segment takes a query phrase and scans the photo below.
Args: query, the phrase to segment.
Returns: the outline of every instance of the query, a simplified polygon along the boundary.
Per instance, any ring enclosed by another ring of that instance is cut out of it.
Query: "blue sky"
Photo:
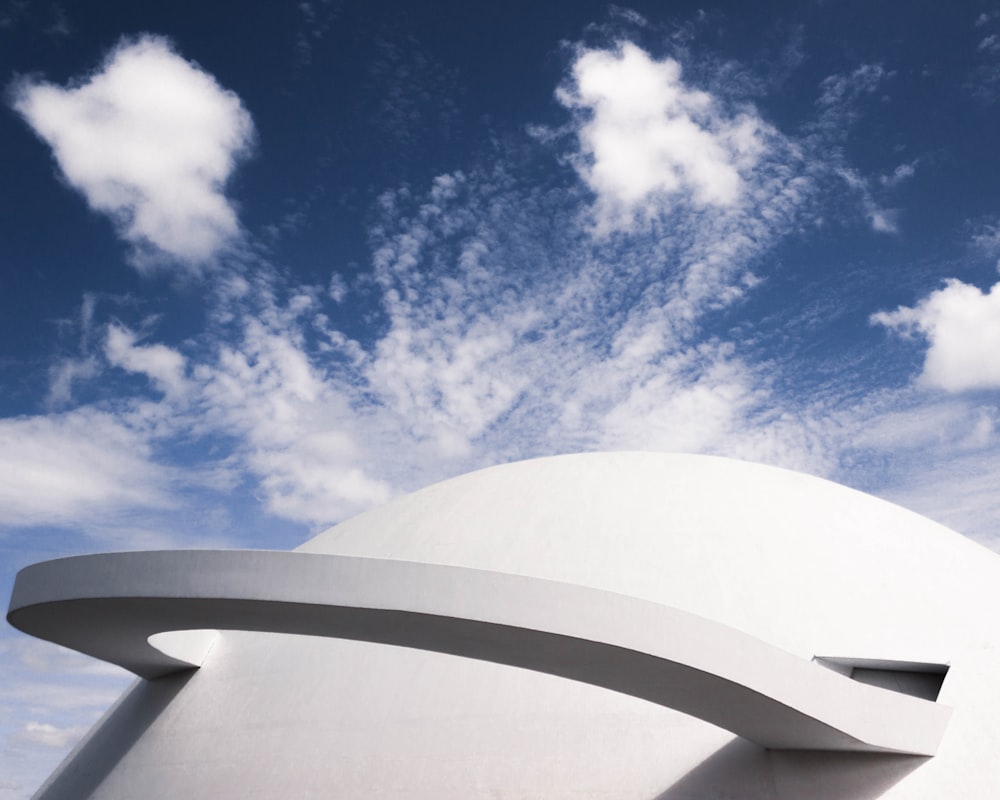
[[[728,455],[802,470],[889,498],[1000,549],[1000,410],[1000,203],[995,187],[1000,168],[1000,6],[989,3],[545,3],[371,2],[90,4],[86,13],[67,4],[3,0],[0,4],[0,329],[0,586],[31,561],[80,552],[158,547],[293,547],[329,524],[430,482],[493,463],[574,450],[647,449]],[[126,684],[127,675],[5,629],[0,637],[0,798],[26,797]]]

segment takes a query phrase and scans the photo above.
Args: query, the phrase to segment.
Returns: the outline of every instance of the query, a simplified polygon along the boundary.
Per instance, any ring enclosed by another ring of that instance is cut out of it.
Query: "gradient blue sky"
[[[7,593],[17,569],[39,559],[89,551],[186,546],[292,547],[330,524],[412,488],[481,466],[539,455],[594,449],[647,449],[722,454],[803,470],[894,500],[999,550],[1000,254],[1000,4],[983,2],[549,3],[389,2],[90,2],[83,8],[49,2],[0,0],[0,338],[0,587]],[[4,629],[0,638],[0,798],[25,798],[128,682],[127,675]]]

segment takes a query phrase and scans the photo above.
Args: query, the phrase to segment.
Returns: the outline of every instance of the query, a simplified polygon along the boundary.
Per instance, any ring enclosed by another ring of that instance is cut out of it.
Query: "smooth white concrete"
[[[44,562],[20,571],[7,617],[18,629],[119,665],[149,680],[201,665],[214,639],[171,641],[165,653],[152,639],[164,632],[205,628],[325,636],[412,647],[526,668],[610,689],[694,715],[768,748],[935,754],[951,710],[934,702],[867,685],[791,655],[736,630],[689,613],[613,593],[533,578],[457,567],[320,554],[255,551],[170,551],[83,556]]]
[[[291,635],[221,631],[198,671],[138,683],[38,794],[43,798],[293,797],[300,798],[614,798],[796,800],[993,798],[1000,783],[1000,697],[995,689],[1000,660],[1000,559],[960,536],[898,507],[824,481],[776,469],[706,457],[619,453],[559,457],[497,467],[435,485],[337,526],[301,547],[298,552],[401,560],[506,573],[627,595],[725,625],[798,657],[949,665],[937,702],[954,708],[935,757],[765,749],[701,720],[618,692],[508,665],[377,643]]]

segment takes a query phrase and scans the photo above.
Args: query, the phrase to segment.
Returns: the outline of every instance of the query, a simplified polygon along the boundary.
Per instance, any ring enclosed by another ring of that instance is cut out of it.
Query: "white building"
[[[496,467],[431,486],[336,526],[291,553],[203,551],[117,554],[66,559],[28,567],[18,576],[8,618],[21,629],[128,667],[142,676],[39,791],[39,798],[568,798],[866,800],[873,798],[989,799],[1000,795],[1000,558],[950,530],[886,502],[819,479],[768,467],[708,457],[638,452],[555,457]]]

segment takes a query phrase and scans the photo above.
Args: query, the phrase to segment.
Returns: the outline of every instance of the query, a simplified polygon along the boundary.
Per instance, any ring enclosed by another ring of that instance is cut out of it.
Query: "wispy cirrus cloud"
[[[819,95],[816,101],[817,118],[806,126],[809,137],[815,145],[821,144],[827,151],[822,160],[823,169],[831,171],[849,188],[873,231],[884,234],[897,234],[899,229],[898,210],[885,206],[885,198],[893,189],[912,175],[916,169],[914,164],[902,164],[889,175],[867,176],[850,163],[844,153],[844,143],[864,109],[864,102],[875,95],[895,75],[879,63],[865,63],[847,73],[833,73],[821,81]]]
[[[239,235],[240,227],[234,207],[223,190],[238,161],[249,153],[254,137],[253,122],[237,96],[221,87],[214,78],[176,53],[166,39],[149,35],[122,41],[108,56],[100,69],[83,81],[63,87],[31,78],[19,79],[10,90],[13,107],[50,147],[65,181],[83,194],[91,208],[111,218],[122,238],[134,248],[134,262],[142,269],[169,259],[195,270],[215,256]]]
[[[975,20],[973,36],[972,59],[974,66],[965,80],[964,87],[974,98],[986,105],[994,104],[1000,96],[1000,27],[996,24],[1000,16],[996,11],[981,13]]]
[[[591,202],[587,193],[523,183],[514,158],[502,168],[446,174],[421,198],[409,191],[383,196],[381,221],[373,230],[375,266],[390,326],[376,346],[367,375],[376,396],[390,409],[403,410],[416,437],[435,440],[450,457],[511,458],[564,449],[647,447],[700,450],[728,449],[726,442],[767,404],[759,370],[743,362],[730,344],[707,334],[704,317],[738,303],[759,281],[753,268],[775,243],[801,223],[818,190],[798,145],[762,122],[746,104],[736,118],[724,111],[734,104],[684,85],[677,62],[657,62],[633,45],[579,51],[560,98],[574,110],[569,134],[546,132],[544,141],[574,148],[567,154],[593,195],[597,227],[579,212]],[[636,169],[605,184],[596,169],[619,157],[636,159]],[[636,71],[645,81],[645,95],[616,71]],[[704,136],[714,142],[709,165],[695,147]],[[659,136],[674,125],[681,133]],[[754,142],[731,143],[744,134]],[[651,99],[643,112],[639,95]]]
[[[110,365],[121,368],[127,371],[144,375],[161,391],[167,395],[178,397],[185,393],[187,386],[185,371],[185,359],[179,352],[162,344],[144,345],[137,343],[138,337],[135,332],[122,325],[112,323],[107,328],[104,353]]]

